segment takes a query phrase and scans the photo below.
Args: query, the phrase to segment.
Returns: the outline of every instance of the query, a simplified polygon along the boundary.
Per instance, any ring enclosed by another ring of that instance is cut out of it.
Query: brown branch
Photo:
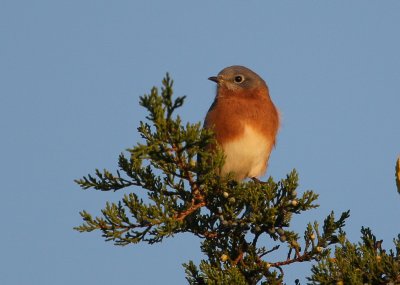
[[[177,214],[174,218],[178,221],[182,221],[189,215],[198,209],[206,205],[206,202],[203,200],[202,199],[199,203],[195,204],[192,201],[192,205],[186,210]]]
[[[212,239],[218,237],[218,233],[213,231],[207,231],[207,230],[203,232],[195,230],[189,229],[187,230],[192,233],[196,236],[200,238]]]
[[[239,254],[236,259],[232,262],[233,265],[237,265],[241,260],[242,262],[243,256],[243,252],[244,251],[240,250]]]
[[[207,231],[202,234],[205,238],[216,238],[218,235],[219,234],[215,232],[211,232]]]
[[[195,182],[191,173],[188,168],[186,163],[183,161],[181,156],[174,156],[175,161],[177,164],[179,168],[183,170],[186,177],[185,177],[188,181],[191,188],[193,194],[196,195],[198,192],[199,194],[199,188],[197,184]],[[173,151],[177,154],[179,151],[179,147],[175,146],[177,145],[172,145],[172,147]]]
[[[296,255],[297,258],[301,256],[300,253],[299,248],[297,247],[295,247],[295,251]]]
[[[281,266],[288,265],[297,262],[301,262],[308,261],[312,258],[311,257],[308,253],[304,253],[304,254],[295,258],[286,260],[286,261],[277,262],[273,263],[270,263],[270,266],[273,267],[279,268]]]
[[[261,258],[266,255],[278,249],[279,249],[280,245],[277,245],[272,248],[272,249],[265,252],[258,257]]]
[[[199,188],[197,184],[194,180],[193,176],[190,170],[188,169],[187,164],[183,161],[181,156],[174,156],[175,161],[180,169],[183,170],[185,178],[189,183],[193,197],[191,205],[188,209],[182,212],[178,213],[175,217],[176,221],[182,221],[189,215],[198,209],[206,205],[206,201],[205,203],[204,197],[200,192]],[[173,145],[172,144],[172,148],[175,153],[178,153],[179,149],[177,146]]]

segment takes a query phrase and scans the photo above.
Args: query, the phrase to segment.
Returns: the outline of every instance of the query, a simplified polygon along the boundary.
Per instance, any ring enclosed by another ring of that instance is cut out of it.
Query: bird
[[[206,115],[204,122],[204,128],[210,129],[214,132],[217,144],[222,148],[225,156],[225,161],[220,171],[220,175],[226,175],[231,172],[234,180],[241,181],[247,178],[256,179],[265,174],[268,166],[268,162],[271,152],[275,145],[278,132],[280,125],[280,115],[278,110],[275,106],[270,97],[268,87],[265,81],[256,73],[248,68],[238,65],[234,65],[222,69],[217,76],[208,77],[208,79],[215,82],[217,86],[216,96]]]

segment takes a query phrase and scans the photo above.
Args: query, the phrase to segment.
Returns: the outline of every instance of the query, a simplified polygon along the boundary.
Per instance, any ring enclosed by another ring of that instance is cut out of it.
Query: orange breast
[[[276,108],[267,94],[261,94],[253,93],[250,95],[236,92],[234,95],[230,94],[227,97],[226,94],[220,94],[223,96],[217,96],[206,117],[205,122],[205,127],[214,129],[217,141],[222,145],[227,142],[238,137],[243,134],[245,125],[248,125],[274,143],[279,126],[279,114]]]

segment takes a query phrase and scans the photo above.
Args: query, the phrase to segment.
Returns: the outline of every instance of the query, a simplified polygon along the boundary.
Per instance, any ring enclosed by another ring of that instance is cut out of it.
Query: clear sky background
[[[104,241],[99,232],[81,234],[71,229],[82,222],[78,212],[84,209],[98,215],[107,201],[118,201],[126,191],[111,193],[81,190],[72,180],[93,172],[95,168],[116,170],[118,153],[140,141],[136,128],[146,113],[138,104],[138,97],[159,84],[167,70],[175,81],[175,95],[187,95],[186,105],[178,111],[185,121],[195,122],[202,121],[214,97],[215,83],[206,80],[225,67],[236,64],[245,65],[260,74],[268,82],[272,98],[281,111],[283,122],[277,145],[271,159],[268,174],[280,179],[295,167],[300,172],[300,193],[311,188],[320,194],[320,208],[295,218],[293,226],[302,233],[307,221],[322,220],[333,210],[338,214],[351,208],[351,216],[345,229],[353,243],[359,240],[361,225],[370,226],[387,247],[392,247],[392,240],[400,231],[400,197],[396,191],[394,177],[395,160],[400,153],[400,1],[264,1],[160,1],[34,1],[0,0],[0,7],[0,214],[0,284],[186,284],[181,264],[191,259],[198,263],[202,257],[198,239],[187,235],[179,235],[153,247],[143,244],[118,247]],[[287,273],[286,280],[290,285],[297,276],[303,281],[309,273],[309,265],[295,265]]]

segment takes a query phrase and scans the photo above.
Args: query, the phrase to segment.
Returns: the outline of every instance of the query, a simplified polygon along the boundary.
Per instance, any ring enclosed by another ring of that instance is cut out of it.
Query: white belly
[[[244,135],[239,138],[223,145],[223,149],[226,157],[224,165],[222,169],[222,174],[226,174],[233,171],[235,179],[241,180],[247,177],[257,177],[262,176],[265,172],[270,153],[273,146],[273,142],[269,140],[249,126],[246,125]]]

